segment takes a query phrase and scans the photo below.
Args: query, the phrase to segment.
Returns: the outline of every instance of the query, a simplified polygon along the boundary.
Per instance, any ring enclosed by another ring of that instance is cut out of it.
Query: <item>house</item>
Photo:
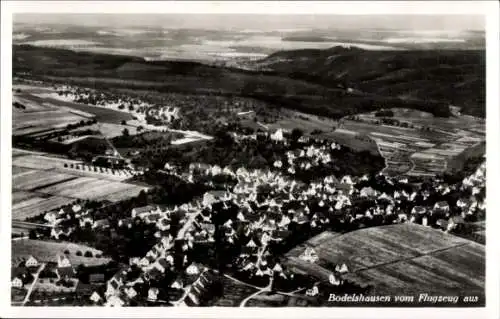
[[[417,206],[413,207],[413,208],[411,212],[412,215],[421,215],[426,213],[427,211],[427,209],[423,206]]]
[[[170,228],[170,221],[166,218],[161,218],[157,223],[156,225],[159,230],[164,231],[171,229]]]
[[[156,223],[162,216],[158,213],[152,213],[144,217],[144,221],[149,224]]]
[[[156,301],[158,297],[159,292],[158,288],[153,287],[148,290],[148,300],[152,301]]]
[[[160,258],[154,263],[154,267],[155,267],[162,272],[164,272],[170,267],[170,263],[168,262],[166,258]]]
[[[256,243],[252,240],[254,239],[250,239],[248,243],[247,242],[246,247],[255,248],[257,247]]]
[[[80,205],[76,204],[72,206],[72,211],[75,213],[77,213],[81,211],[82,207]]]
[[[25,265],[27,267],[38,267],[39,263],[34,257],[30,255],[28,259],[26,260]]]
[[[285,140],[284,139],[283,131],[281,128],[277,130],[276,129],[275,133],[271,134],[270,139],[277,142],[281,142]]]
[[[352,178],[348,175],[344,175],[346,176],[343,176],[340,182],[342,184],[354,185],[353,184]]]
[[[155,259],[150,256],[147,256],[140,259],[139,264],[141,267],[145,267],[149,266],[150,262]]]
[[[433,208],[434,208],[435,211],[444,212],[448,212],[450,209],[448,202],[444,201],[438,201],[440,202],[436,202]]]
[[[329,283],[335,286],[339,286],[341,283],[342,282],[338,279],[336,277],[334,274],[330,274],[328,280],[329,278]]]
[[[89,298],[92,302],[97,303],[103,299],[101,297],[95,290],[90,297],[91,298]]]
[[[95,220],[92,226],[93,229],[105,229],[110,227],[110,223],[108,219],[104,218],[105,219]]]
[[[458,207],[462,209],[470,205],[470,201],[469,201],[465,199],[458,199],[456,204],[457,206]]]
[[[21,288],[24,286],[24,282],[23,282],[22,278],[18,277],[14,277],[11,282],[12,287]]]
[[[79,219],[79,224],[81,228],[83,228],[87,225],[93,225],[93,221],[94,222],[92,217],[88,215],[84,216]]]
[[[313,263],[314,263],[319,260],[319,258],[314,249],[310,247],[307,247],[303,253],[303,254],[299,256],[300,259]]]
[[[50,236],[56,239],[59,239],[60,236],[65,233],[65,230],[63,228],[59,227],[54,227],[51,229],[51,233]]]
[[[125,303],[120,297],[115,295],[112,295],[107,299],[106,306],[111,307],[122,307]]]
[[[44,215],[44,218],[49,224],[53,225],[57,224],[58,219],[59,221],[60,215],[60,214],[53,211],[49,212]],[[65,212],[62,209],[63,213]]]
[[[137,291],[132,287],[127,288],[129,289],[125,289],[125,292],[128,298],[131,299],[135,298],[137,295]]]
[[[363,187],[360,192],[360,197],[364,197],[364,198],[368,197],[372,197],[376,196],[376,192],[373,188],[369,187]]]
[[[436,221],[436,225],[440,227],[443,230],[447,230],[448,228],[448,221],[444,219],[440,219]]]
[[[151,205],[147,205],[149,206],[137,207],[131,210],[131,217],[134,218],[138,217],[141,218],[141,219],[150,214],[156,210],[156,207]]]
[[[272,270],[273,272],[277,272],[281,273],[283,271],[282,266],[278,263],[276,263],[273,268]]]
[[[71,263],[69,259],[65,256],[61,255],[58,256],[57,266],[58,268],[62,268],[71,267]]]
[[[115,276],[108,281],[107,285],[106,296],[110,296],[119,293],[119,289],[122,285],[123,284],[122,280],[118,278]]]
[[[337,272],[342,274],[345,273],[349,272],[347,265],[344,263],[341,265],[336,265],[335,270]]]
[[[216,202],[221,201],[226,201],[231,200],[231,194],[226,191],[209,191],[204,194],[202,203],[205,207],[211,205]]]
[[[148,269],[146,274],[150,279],[157,280],[163,277],[163,273],[156,267],[151,267],[153,268]]]
[[[315,296],[319,294],[319,290],[317,286],[314,286],[313,288],[306,290],[306,294],[307,296],[311,296],[311,297]]]
[[[189,275],[196,275],[200,273],[200,271],[199,267],[195,264],[194,263],[190,265],[186,268],[186,273]]]
[[[56,269],[56,273],[59,279],[62,279],[67,280],[73,278],[76,274],[76,272],[72,266],[67,266],[69,267],[59,267]]]
[[[94,284],[99,284],[104,283],[105,279],[105,278],[104,274],[100,273],[89,274],[89,283]]]
[[[181,289],[183,288],[183,284],[181,280],[175,280],[171,285],[170,287],[174,289]]]

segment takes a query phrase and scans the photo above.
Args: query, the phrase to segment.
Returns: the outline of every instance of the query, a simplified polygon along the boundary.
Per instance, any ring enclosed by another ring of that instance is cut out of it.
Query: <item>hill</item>
[[[371,51],[354,48],[333,47],[329,49],[315,49],[284,51],[277,52],[265,58],[250,65],[254,70],[268,70],[292,78],[320,84],[326,87],[351,87],[355,90],[380,96],[387,96],[398,97],[405,100],[420,100],[442,102],[462,107],[462,113],[485,117],[485,75],[486,55],[484,50],[447,50]]]
[[[245,70],[207,65],[198,62],[176,61],[145,61],[141,58],[82,52],[51,48],[43,48],[17,44],[13,48],[13,75],[27,74],[31,77],[98,87],[120,87],[192,94],[206,94],[250,97],[267,102],[271,105],[338,119],[346,115],[370,111],[389,106],[415,109],[430,112],[437,116],[447,117],[451,115],[448,105],[452,99],[468,100],[467,108],[477,109],[474,115],[484,109],[478,87],[484,84],[473,62],[474,57],[467,54],[449,57],[438,52],[418,52],[404,53],[367,51],[352,49],[307,50],[279,52],[257,63],[252,70]],[[449,67],[437,69],[429,73],[436,61],[445,61]],[[462,82],[454,81],[448,73],[464,78]],[[434,101],[423,95],[427,91],[433,93]],[[450,93],[450,86],[460,86]],[[348,91],[346,87],[353,87],[357,89]],[[420,65],[428,65],[424,70]],[[454,103],[461,106],[465,103]]]

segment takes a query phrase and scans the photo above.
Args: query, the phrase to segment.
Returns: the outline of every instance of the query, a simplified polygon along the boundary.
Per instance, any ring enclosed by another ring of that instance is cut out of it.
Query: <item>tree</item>
[[[32,230],[29,231],[29,239],[37,239],[37,235],[36,231],[32,229]]]
[[[126,128],[125,127],[122,131],[122,134],[124,137],[128,137],[129,135],[129,130]]]
[[[292,140],[296,141],[303,135],[303,131],[302,130],[298,128],[294,128],[291,133],[291,136]]]

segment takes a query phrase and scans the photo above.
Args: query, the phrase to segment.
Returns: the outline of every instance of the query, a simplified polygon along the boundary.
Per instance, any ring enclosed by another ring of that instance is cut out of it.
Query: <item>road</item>
[[[183,239],[186,232],[192,225],[195,219],[195,218],[201,213],[197,212],[189,215],[188,219],[181,229],[179,231],[177,235],[176,239]]]
[[[263,288],[252,294],[246,298],[240,303],[240,307],[245,307],[246,304],[249,300],[262,293],[265,292],[271,291],[271,289],[273,281],[273,277],[269,277],[269,282],[267,286]]]
[[[17,220],[13,219],[15,220],[12,220],[12,227],[23,228],[29,229],[42,228],[51,228],[51,226],[50,225],[34,223]]]
[[[43,269],[44,269],[46,264],[44,262],[40,267],[38,271],[34,276],[34,277],[33,281],[28,290],[24,300],[23,299],[22,306],[24,306],[29,300],[29,298],[36,283],[38,279],[39,275]]]

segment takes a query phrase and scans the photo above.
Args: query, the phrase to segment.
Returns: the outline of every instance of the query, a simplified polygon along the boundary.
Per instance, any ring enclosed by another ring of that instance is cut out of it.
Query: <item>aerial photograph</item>
[[[15,13],[12,28],[12,166],[10,306],[15,307],[485,307],[486,139],[486,55],[485,18],[480,15],[378,15],[208,14]]]

